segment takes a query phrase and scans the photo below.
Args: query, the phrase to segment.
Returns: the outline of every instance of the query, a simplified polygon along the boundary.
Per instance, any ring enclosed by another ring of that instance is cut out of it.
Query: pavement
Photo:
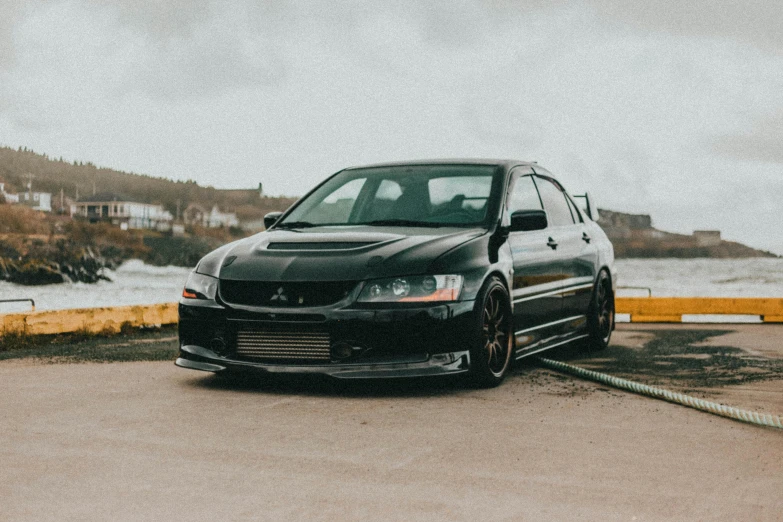
[[[489,390],[468,389],[451,380],[343,382],[308,378],[233,380],[174,367],[173,362],[129,362],[106,364],[47,364],[27,359],[0,361],[0,520],[553,520],[780,520],[783,507],[783,435],[780,430],[753,426],[566,376],[530,364],[520,365],[501,387]],[[562,349],[547,356],[742,407],[783,415],[783,325],[628,325],[619,325],[609,349],[593,355]]]

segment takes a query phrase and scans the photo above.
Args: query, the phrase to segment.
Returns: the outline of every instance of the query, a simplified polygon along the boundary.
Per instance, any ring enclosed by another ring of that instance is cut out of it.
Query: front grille
[[[356,282],[273,282],[230,280],[220,279],[220,296],[226,303],[262,307],[302,307],[325,306],[333,304],[346,297],[356,285]]]
[[[250,326],[242,326],[237,331],[237,357],[251,359],[256,361],[306,363],[328,363],[330,359],[330,336],[327,332],[311,331],[299,331],[267,330],[262,328]]]

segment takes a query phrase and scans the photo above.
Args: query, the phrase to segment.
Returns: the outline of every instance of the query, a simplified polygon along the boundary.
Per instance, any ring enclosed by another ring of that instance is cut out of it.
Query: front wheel
[[[470,352],[471,356],[470,379],[473,384],[480,387],[495,387],[502,382],[510,367],[514,343],[510,301],[508,292],[499,279],[493,277],[485,284],[476,301],[476,314],[477,318],[475,327],[477,334],[472,342]]]
[[[605,271],[601,271],[595,284],[588,314],[588,331],[587,348],[591,351],[596,351],[604,349],[608,346],[614,326],[615,315],[614,298],[610,277]]]

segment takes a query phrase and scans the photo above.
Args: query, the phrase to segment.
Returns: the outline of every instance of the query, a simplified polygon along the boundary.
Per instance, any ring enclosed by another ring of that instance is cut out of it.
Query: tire
[[[469,377],[470,383],[477,387],[488,388],[498,386],[503,380],[511,367],[512,355],[514,345],[512,313],[508,291],[498,278],[492,277],[485,284],[476,300],[474,333],[474,338],[471,342],[470,353],[471,359]]]
[[[614,296],[612,290],[611,280],[607,272],[602,270],[598,276],[593,291],[588,312],[588,337],[585,344],[588,351],[599,351],[605,349],[609,344],[612,332],[614,328],[615,315]]]

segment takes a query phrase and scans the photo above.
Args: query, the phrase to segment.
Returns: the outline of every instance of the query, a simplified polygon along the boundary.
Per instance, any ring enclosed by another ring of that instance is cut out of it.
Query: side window
[[[544,205],[544,208],[547,212],[549,220],[551,226],[555,226],[574,225],[574,220],[564,194],[558,187],[548,180],[540,177],[536,177],[536,183]]]
[[[509,197],[508,206],[509,215],[521,210],[542,210],[541,200],[531,175],[519,177],[515,182]]]
[[[566,199],[572,214],[573,218],[576,223],[583,223],[584,221],[581,215],[576,206],[570,197],[566,195]]]

